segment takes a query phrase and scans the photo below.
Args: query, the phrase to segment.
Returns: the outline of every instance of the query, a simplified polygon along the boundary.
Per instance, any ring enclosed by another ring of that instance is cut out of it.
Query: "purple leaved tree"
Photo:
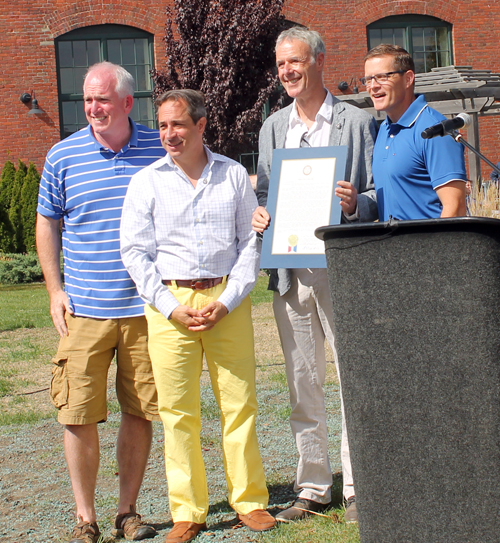
[[[169,89],[189,88],[199,90],[205,94],[209,120],[205,135],[206,142],[211,150],[234,158],[254,145],[261,122],[264,105],[276,90],[278,84],[275,67],[274,46],[277,35],[284,28],[285,22],[282,10],[284,0],[174,0],[173,8],[168,7],[165,37],[166,63],[164,70],[154,70],[155,96]]]

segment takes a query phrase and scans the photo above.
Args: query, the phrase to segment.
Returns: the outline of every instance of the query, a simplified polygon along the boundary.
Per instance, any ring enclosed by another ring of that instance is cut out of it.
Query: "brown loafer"
[[[257,509],[245,515],[238,514],[237,516],[238,520],[242,522],[245,525],[251,530],[257,532],[266,531],[274,528],[276,524],[276,520],[265,510],[261,509]]]
[[[164,543],[186,543],[192,541],[198,534],[202,530],[208,529],[205,523],[200,524],[192,522],[184,521],[179,522],[175,522],[172,530],[168,533]]]

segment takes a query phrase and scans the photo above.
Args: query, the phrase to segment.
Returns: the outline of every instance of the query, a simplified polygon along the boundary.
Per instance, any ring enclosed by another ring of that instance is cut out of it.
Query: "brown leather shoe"
[[[247,526],[250,530],[258,532],[262,531],[266,531],[274,528],[276,524],[276,520],[265,510],[261,509],[257,509],[245,515],[238,514],[237,519]]]
[[[73,531],[71,543],[96,543],[101,535],[98,526],[96,522],[91,523],[89,522],[83,521],[81,517],[78,517],[79,522]]]
[[[114,527],[111,531],[112,535],[116,538],[124,537],[125,539],[135,541],[155,537],[157,534],[156,530],[151,526],[142,521],[141,516],[136,511],[134,506],[130,504],[130,508],[129,512],[120,514],[116,516]]]
[[[172,530],[168,533],[164,543],[184,543],[192,541],[198,534],[202,530],[208,529],[205,523],[200,524],[192,522],[184,521],[179,522],[175,522]]]

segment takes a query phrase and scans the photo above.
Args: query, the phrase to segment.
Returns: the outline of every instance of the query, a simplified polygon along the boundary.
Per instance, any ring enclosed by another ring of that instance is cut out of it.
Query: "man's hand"
[[[171,319],[177,322],[182,325],[189,330],[198,331],[201,326],[206,326],[206,319],[202,316],[200,311],[189,307],[184,305],[178,305],[173,311],[170,316]]]
[[[50,311],[53,323],[61,338],[68,335],[67,325],[65,319],[65,313],[67,312],[71,315],[73,314],[73,310],[71,309],[69,299],[66,293],[62,290],[61,290],[54,293],[50,294]]]
[[[216,301],[210,303],[202,309],[198,310],[182,305],[178,306],[169,317],[179,323],[191,331],[204,331],[209,330],[215,326],[222,318],[228,314],[227,308],[220,302]]]
[[[350,182],[344,181],[338,181],[337,184],[338,185],[335,189],[335,195],[341,199],[340,205],[341,205],[343,212],[347,215],[351,215],[356,212],[357,202],[357,195],[358,191]]]
[[[215,301],[210,303],[201,310],[201,314],[206,318],[207,328],[205,329],[209,329],[216,325],[220,320],[228,314],[228,311],[225,305],[218,301]]]
[[[252,223],[253,230],[259,233],[263,233],[268,227],[270,223],[270,216],[266,209],[262,206],[258,206],[255,210],[252,217]]]

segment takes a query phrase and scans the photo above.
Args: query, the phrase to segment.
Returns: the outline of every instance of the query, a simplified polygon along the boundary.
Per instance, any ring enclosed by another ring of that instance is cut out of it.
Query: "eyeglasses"
[[[395,71],[384,73],[376,74],[371,76],[363,77],[360,80],[363,86],[371,86],[374,81],[380,84],[383,84],[389,81],[389,76],[396,74],[401,74],[406,73],[406,70],[398,70],[400,71]]]

